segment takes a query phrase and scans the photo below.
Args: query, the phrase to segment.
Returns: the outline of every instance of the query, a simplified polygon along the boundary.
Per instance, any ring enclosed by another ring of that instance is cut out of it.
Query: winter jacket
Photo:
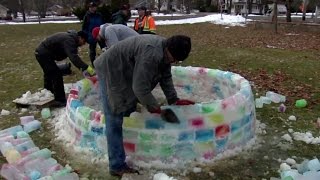
[[[83,21],[82,30],[88,34],[88,42],[89,44],[96,43],[92,36],[92,31],[95,27],[99,27],[100,25],[104,24],[103,18],[101,14],[97,12],[95,13],[91,13],[89,10],[84,17]]]
[[[79,38],[76,32],[59,32],[48,37],[43,41],[40,44],[37,48],[36,51],[37,54],[51,57],[52,58],[48,58],[56,61],[60,61],[66,59],[68,56],[70,60],[77,68],[83,70],[87,69],[88,65],[82,61],[78,54],[79,40]]]
[[[119,10],[119,11],[113,14],[112,15],[112,24],[121,24],[127,26],[127,19],[126,15],[121,11],[123,10]]]
[[[159,82],[169,104],[175,103],[177,99],[177,94],[174,88],[171,71],[171,65],[166,59],[164,52],[166,39],[156,35],[142,35],[128,38],[114,45],[104,53],[97,58],[94,63],[98,77],[101,76],[105,77],[106,81],[107,96],[111,111],[117,114],[125,112],[136,106],[137,101],[149,109],[153,109],[159,106],[157,101],[151,92]]]
[[[156,28],[155,22],[153,17],[151,16],[144,16],[140,25],[139,24],[139,18],[136,18],[135,21],[134,26],[134,30],[140,34],[155,34]]]
[[[129,37],[136,36],[140,35],[139,34],[133,30],[133,29],[123,25],[119,24],[109,25],[105,24],[101,26],[100,25],[100,30],[99,34],[105,41],[106,47],[109,48],[113,45],[120,41],[121,41]]]

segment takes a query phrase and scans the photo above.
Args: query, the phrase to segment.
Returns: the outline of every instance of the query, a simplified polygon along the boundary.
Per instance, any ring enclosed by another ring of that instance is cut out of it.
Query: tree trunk
[[[306,19],[306,13],[308,2],[308,0],[303,0],[303,10],[302,21],[305,21]]]
[[[191,4],[191,0],[184,0],[186,9],[186,14],[190,14]]]
[[[286,6],[287,10],[286,15],[286,21],[288,22],[292,22],[291,17],[291,4],[290,0],[286,0]]]
[[[19,0],[20,7],[23,17],[23,22],[26,22],[26,18],[25,13],[24,3],[23,0]]]
[[[316,6],[315,15],[315,23],[319,22],[318,21],[319,11],[319,6]]]
[[[232,8],[232,0],[230,0],[230,2],[228,8],[228,14],[231,14]]]
[[[252,0],[248,0],[248,13],[251,14],[252,14],[252,2],[253,4]]]
[[[161,5],[161,0],[158,0],[157,6],[158,8],[158,13],[160,13],[161,6],[162,4]]]
[[[277,1],[279,0],[274,0],[274,4],[273,11],[272,21],[274,25],[274,30],[276,34],[277,32],[277,30],[278,26],[277,28],[278,23],[277,25],[278,17],[278,10],[277,6],[278,2]]]

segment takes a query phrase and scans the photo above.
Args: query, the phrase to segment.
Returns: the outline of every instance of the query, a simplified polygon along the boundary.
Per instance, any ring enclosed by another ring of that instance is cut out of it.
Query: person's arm
[[[83,19],[82,30],[83,31],[87,33],[88,33],[88,24],[89,26],[88,21],[88,14],[86,14]]]
[[[64,46],[65,52],[72,63],[78,68],[82,71],[86,70],[88,67],[88,65],[82,61],[78,54],[78,46],[73,38],[68,40],[64,41]]]
[[[161,88],[165,95],[169,105],[175,103],[179,98],[178,99],[177,94],[173,84],[172,76],[171,71],[171,65],[169,64],[167,65],[165,65],[162,69],[162,76],[160,80],[160,84]]]
[[[149,29],[152,34],[156,34],[156,27],[154,19],[152,16],[148,16],[149,28]]]
[[[157,60],[155,59],[157,56],[155,51],[153,47],[151,47],[143,51],[140,56],[135,57],[136,61],[136,62],[133,73],[133,86],[132,86],[134,93],[142,105],[144,105],[148,110],[153,109],[158,109],[159,107],[158,103],[154,96],[152,94],[153,83],[153,78],[157,75],[158,71],[158,67]]]

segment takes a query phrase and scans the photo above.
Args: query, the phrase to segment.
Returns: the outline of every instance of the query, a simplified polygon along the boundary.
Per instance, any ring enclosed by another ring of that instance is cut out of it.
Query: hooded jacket
[[[159,106],[157,101],[151,92],[159,82],[169,104],[175,103],[177,99],[177,94],[174,88],[171,71],[171,65],[167,60],[164,53],[166,39],[156,35],[141,35],[128,38],[114,45],[94,61],[94,65],[98,76],[104,76],[100,79],[105,79],[107,94],[106,94],[111,111],[117,114],[125,112],[134,107],[138,101],[147,108],[153,109]]]

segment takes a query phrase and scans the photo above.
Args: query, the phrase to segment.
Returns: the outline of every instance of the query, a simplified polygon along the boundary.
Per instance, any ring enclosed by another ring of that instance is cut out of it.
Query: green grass
[[[192,173],[188,174],[189,179],[206,179],[211,178],[207,173],[211,171],[215,173],[215,179],[257,179],[275,177],[279,176],[277,171],[280,164],[277,159],[285,159],[292,156],[297,156],[298,161],[304,158],[312,158],[318,155],[319,145],[310,145],[300,142],[295,142],[287,148],[277,146],[282,141],[280,137],[290,128],[300,132],[311,131],[314,136],[319,136],[319,130],[313,124],[319,114],[319,71],[320,67],[319,58],[319,50],[320,34],[301,33],[297,36],[285,36],[287,32],[281,31],[278,35],[266,30],[256,30],[252,27],[231,27],[227,29],[223,26],[207,24],[163,26],[158,27],[159,34],[167,37],[173,34],[181,34],[189,35],[192,39],[192,51],[189,58],[182,65],[200,66],[236,72],[255,83],[254,92],[261,94],[272,88],[288,96],[287,111],[281,114],[276,111],[276,103],[257,110],[257,118],[267,125],[267,134],[259,137],[265,142],[251,150],[218,162],[213,165],[203,167],[205,173],[196,174]],[[53,33],[70,29],[79,29],[81,24],[43,24],[35,25],[0,26],[0,36],[2,40],[0,44],[0,109],[6,109],[11,111],[12,115],[0,117],[0,130],[19,124],[19,117],[27,114],[19,114],[12,101],[28,90],[34,91],[42,87],[42,71],[34,57],[34,51],[38,44],[47,36]],[[66,153],[62,144],[51,142],[54,137],[49,124],[45,120],[42,128],[39,132],[31,134],[35,144],[42,148],[46,147],[57,153],[53,156],[62,164],[69,163],[80,172],[82,176],[96,177],[107,180],[109,176],[102,178],[105,174],[101,175],[94,166],[80,163]],[[308,95],[309,108],[297,109],[293,105],[294,100]],[[82,78],[80,74],[74,67],[78,74],[65,78],[65,82],[73,82]],[[88,64],[88,47],[81,48],[81,55]],[[294,115],[299,119],[295,122],[286,122],[289,115]],[[285,74],[286,78],[279,83],[277,72]],[[0,165],[6,160],[1,156]],[[266,47],[269,45],[277,47],[276,49]],[[261,76],[261,72],[265,72],[267,76]],[[39,112],[34,115],[39,118]]]

